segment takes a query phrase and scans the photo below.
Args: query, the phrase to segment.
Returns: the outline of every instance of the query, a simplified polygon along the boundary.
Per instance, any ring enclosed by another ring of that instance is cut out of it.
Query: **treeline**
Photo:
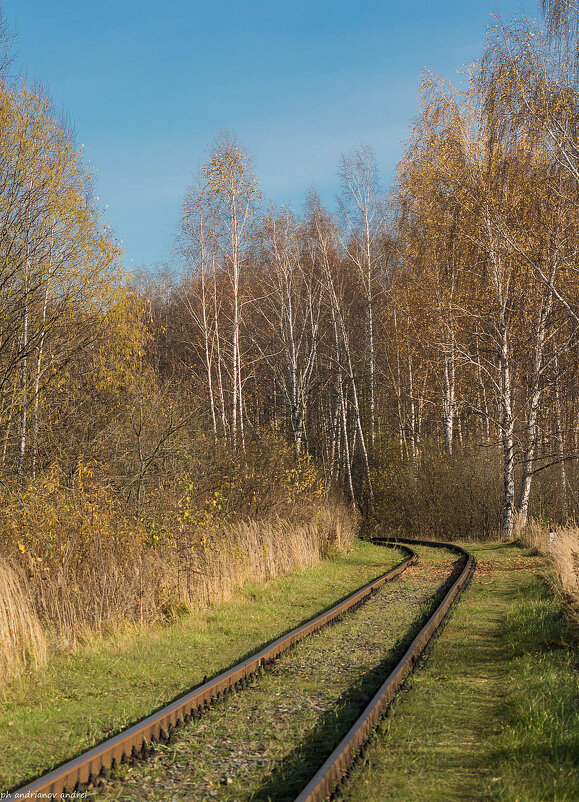
[[[247,442],[267,431],[278,432],[293,443],[296,454],[310,454],[351,502],[395,528],[426,529],[447,534],[501,534],[510,539],[517,518],[524,525],[529,513],[562,521],[577,509],[574,461],[578,453],[577,376],[579,285],[577,278],[577,3],[545,5],[546,32],[526,19],[491,31],[485,56],[471,71],[467,88],[459,92],[430,75],[423,81],[420,112],[391,192],[383,194],[372,149],[362,144],[339,161],[339,213],[331,214],[311,192],[301,216],[290,210],[263,209],[250,159],[229,135],[221,136],[184,201],[179,251],[188,269],[175,280],[156,280],[146,291],[156,373],[188,391],[203,407],[208,435],[242,453]]]
[[[368,516],[380,517],[392,528],[430,528],[491,534],[498,527],[510,538],[517,515],[524,523],[530,511],[562,521],[576,509],[574,462],[578,448],[576,355],[579,314],[576,256],[577,178],[577,3],[544,3],[546,32],[526,19],[492,31],[483,57],[460,92],[429,75],[422,85],[421,110],[391,191],[383,192],[372,148],[361,144],[339,162],[339,210],[333,215],[311,191],[302,214],[269,206],[260,194],[250,158],[229,134],[222,134],[185,197],[174,270],[139,283],[122,275],[119,247],[104,224],[78,149],[42,95],[23,85],[2,84],[0,144],[0,306],[0,458],[6,485],[14,488],[57,467],[69,484],[88,466],[137,519],[155,527],[157,501],[186,469],[187,458],[214,467],[200,484],[200,496],[222,491],[222,477],[237,465],[248,471],[257,454],[290,444],[297,464],[312,459],[329,487],[338,489]],[[456,498],[453,521],[445,512],[449,494]]]
[[[229,594],[247,582],[311,564],[330,552],[350,547],[358,519],[332,492],[322,473],[306,455],[296,456],[277,432],[265,428],[258,437],[246,438],[241,418],[238,441],[208,439],[205,398],[197,398],[188,384],[164,375],[158,362],[163,331],[150,326],[151,303],[140,284],[122,272],[120,247],[105,222],[78,144],[44,92],[8,78],[9,47],[5,47],[0,74],[0,683],[45,656],[47,643],[73,643],[127,622],[145,624],[166,620]],[[238,373],[239,406],[245,403],[242,378]],[[0,43],[9,39],[2,29]]]

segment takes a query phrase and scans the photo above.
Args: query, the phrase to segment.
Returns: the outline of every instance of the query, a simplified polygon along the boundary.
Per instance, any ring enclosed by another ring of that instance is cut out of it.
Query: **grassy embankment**
[[[479,561],[476,577],[433,649],[424,670],[419,670],[410,680],[411,691],[402,694],[380,728],[362,763],[353,773],[342,798],[351,802],[485,800],[529,802],[579,800],[577,761],[579,753],[579,730],[577,648],[573,643],[573,626],[549,587],[539,576],[547,562],[533,550],[510,545],[471,546]]]
[[[114,638],[100,638],[70,654],[54,654],[45,666],[15,682],[0,704],[0,789],[12,787],[52,767],[114,733],[201,682],[205,675],[212,676],[275,637],[329,606],[401,560],[401,553],[359,542],[350,553],[327,559],[316,565],[261,584],[248,585],[235,593],[232,600],[211,605],[197,614],[178,619],[173,624],[149,630],[118,632]]]

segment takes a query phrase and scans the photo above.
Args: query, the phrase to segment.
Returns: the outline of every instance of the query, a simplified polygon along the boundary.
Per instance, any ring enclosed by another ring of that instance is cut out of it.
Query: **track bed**
[[[365,706],[393,668],[426,617],[441,588],[451,575],[456,556],[446,551],[420,547],[420,561],[395,582],[387,584],[360,607],[345,615],[334,625],[324,629],[298,644],[271,667],[264,676],[254,679],[246,689],[213,708],[179,734],[172,744],[159,746],[155,755],[146,762],[135,767],[120,767],[118,780],[107,780],[99,798],[110,800],[216,799],[233,800],[293,800],[355,722]]]
[[[40,792],[57,795],[87,782],[90,794],[103,800],[182,799],[265,800],[323,800],[334,790],[461,589],[467,584],[475,567],[472,557],[458,547],[415,542],[419,548],[421,564],[415,566],[416,554],[406,547],[408,558],[383,577],[316,618],[137,725],[20,791],[33,798]]]

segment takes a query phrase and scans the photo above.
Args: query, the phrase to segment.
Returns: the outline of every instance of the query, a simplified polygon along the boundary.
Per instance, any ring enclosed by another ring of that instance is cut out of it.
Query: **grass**
[[[416,630],[441,582],[449,573],[454,557],[438,550],[421,549],[421,555],[429,565],[428,569],[411,568],[397,581],[386,585],[364,605],[343,617],[334,625],[303,641],[279,660],[272,669],[241,693],[227,700],[181,731],[171,745],[158,748],[155,758],[133,769],[123,766],[119,770],[124,782],[111,784],[101,798],[129,802],[172,799],[203,800],[218,797],[225,802],[291,802],[326,757],[349,729],[399,657],[402,641],[408,644],[410,631]],[[433,560],[439,571],[431,571]]]
[[[315,566],[260,584],[247,585],[230,601],[212,605],[195,616],[189,615],[167,626],[145,631],[126,630],[118,632],[115,638],[95,639],[91,645],[69,654],[63,653],[53,656],[44,667],[20,680],[6,692],[0,708],[0,788],[12,788],[57,765],[148,714],[201,682],[205,675],[211,676],[225,669],[262,645],[326,608],[400,561],[401,553],[359,542],[348,554],[325,560]]]
[[[513,545],[472,547],[480,563],[471,589],[466,593],[437,642],[424,667],[411,677],[409,692],[403,692],[380,727],[364,761],[353,771],[341,798],[350,802],[486,800],[505,802],[532,802],[574,800],[579,798],[577,759],[579,752],[579,727],[577,649],[560,645],[567,642],[569,624],[547,585],[537,576],[545,567],[544,559]]]
[[[559,589],[573,613],[576,623],[579,623],[579,528],[575,526],[558,529],[555,535],[555,540],[552,551],[554,569]]]
[[[0,558],[0,689],[29,666],[35,668],[43,661],[46,651],[46,643],[38,618],[33,609],[31,601],[26,591],[22,576],[6,561]]]

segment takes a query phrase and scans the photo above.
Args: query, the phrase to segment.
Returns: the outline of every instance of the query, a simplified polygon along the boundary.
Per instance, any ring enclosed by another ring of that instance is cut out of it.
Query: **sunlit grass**
[[[46,641],[38,619],[24,585],[23,578],[7,561],[0,559],[0,692],[12,680],[28,667],[36,667],[44,661],[46,654]]]
[[[404,692],[381,726],[364,763],[355,770],[342,797],[353,802],[399,801],[500,800],[506,802],[540,802],[544,800],[574,800],[579,798],[576,762],[579,751],[579,681],[576,669],[577,650],[556,645],[565,642],[567,623],[548,586],[536,575],[544,567],[544,560],[514,546],[483,546],[473,548],[479,559],[479,569],[470,591],[464,597],[424,665],[411,679],[409,692]]]
[[[348,555],[334,557],[314,566],[265,583],[248,585],[230,601],[213,605],[201,613],[176,620],[172,625],[147,631],[126,629],[118,632],[114,638],[98,639],[78,652],[54,656],[42,670],[20,681],[2,705],[0,716],[0,788],[11,787],[58,764],[149,713],[202,681],[205,675],[212,676],[275,637],[329,606],[401,560],[402,553],[359,542]]]

